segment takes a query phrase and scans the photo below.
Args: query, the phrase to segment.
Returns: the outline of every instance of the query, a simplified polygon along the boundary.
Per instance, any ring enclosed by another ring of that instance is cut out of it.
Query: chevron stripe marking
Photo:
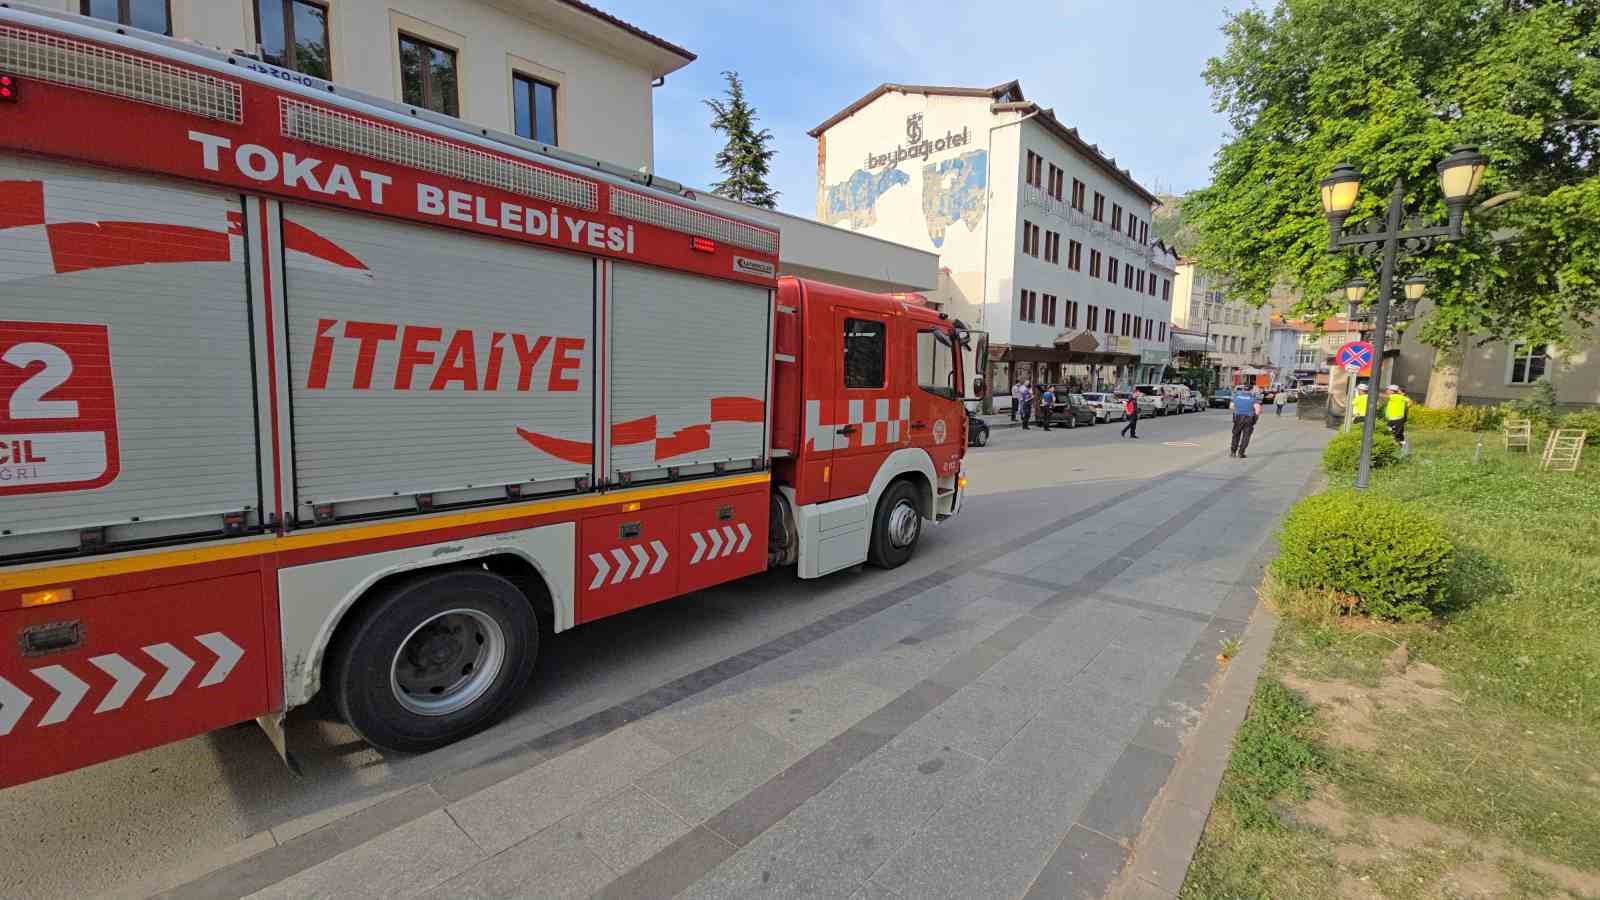
[[[146,697],[146,701],[161,699],[172,695],[194,666],[194,660],[183,653],[170,643],[159,643],[143,647],[143,651],[162,664],[166,670],[165,674]]]
[[[646,568],[650,561],[650,555],[644,544],[634,544],[631,549],[637,562],[628,580],[636,580],[643,576]]]
[[[736,553],[743,553],[746,549],[752,537],[752,533],[749,528],[745,523],[739,523],[737,527],[740,533],[741,537]]]
[[[653,540],[651,543],[651,548],[656,555],[654,563],[650,569],[648,574],[653,576],[660,572],[664,566],[669,556],[666,546],[659,540]]]
[[[220,632],[212,632],[196,636],[196,640],[219,657],[216,662],[196,687],[208,687],[225,681],[244,654],[244,650]]]
[[[617,565],[616,569],[608,584],[614,586],[622,582],[626,578],[631,563],[626,551],[621,548],[613,548],[610,555]]]
[[[610,571],[610,567],[604,555],[600,553],[590,553],[589,559],[596,569],[596,573],[589,586],[589,590],[595,590],[604,584],[606,577]]]
[[[726,548],[722,556],[727,557],[733,554],[736,541],[736,536],[732,526],[722,526],[722,533],[726,542]]]
[[[57,691],[57,697],[38,724],[38,728],[57,724],[67,719],[89,691],[89,685],[61,665],[53,665],[32,670],[34,675]]]
[[[91,663],[116,681],[93,712],[97,714],[121,708],[139,685],[147,677],[147,673],[135,666],[120,654],[108,654],[89,658]]]
[[[695,546],[695,550],[690,561],[690,565],[695,565],[700,562],[707,549],[707,542],[700,532],[691,532],[690,536]]]

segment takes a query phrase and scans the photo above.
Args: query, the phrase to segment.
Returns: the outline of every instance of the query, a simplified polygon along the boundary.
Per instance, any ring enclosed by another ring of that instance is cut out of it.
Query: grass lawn
[[[1372,490],[1420,505],[1445,522],[1459,548],[1449,605],[1436,622],[1412,626],[1287,616],[1281,626],[1183,891],[1184,898],[1600,897],[1600,461],[1600,448],[1578,474],[1538,474],[1535,459],[1504,453],[1496,435],[1483,435],[1483,460],[1472,462],[1479,435],[1436,431],[1411,434],[1413,453],[1402,465],[1375,473]],[[1283,608],[1302,607],[1269,580],[1262,593]]]

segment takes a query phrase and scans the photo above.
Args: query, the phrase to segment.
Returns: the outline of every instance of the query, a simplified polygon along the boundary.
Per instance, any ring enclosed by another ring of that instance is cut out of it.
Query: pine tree
[[[769,129],[754,130],[757,113],[746,101],[742,84],[736,72],[726,70],[723,74],[727,82],[726,100],[710,99],[702,101],[715,113],[710,127],[727,135],[727,142],[715,157],[716,166],[727,177],[712,186],[713,193],[729,199],[768,209],[775,208],[779,193],[769,187],[766,181],[772,159],[776,152],[768,146],[773,137]]]

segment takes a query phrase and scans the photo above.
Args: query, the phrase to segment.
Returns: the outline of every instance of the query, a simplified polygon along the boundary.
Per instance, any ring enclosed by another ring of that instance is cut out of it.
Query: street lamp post
[[[1384,348],[1397,262],[1402,253],[1408,256],[1425,252],[1442,242],[1459,241],[1464,235],[1464,217],[1467,205],[1481,183],[1488,159],[1471,147],[1459,147],[1436,166],[1449,215],[1447,225],[1431,226],[1405,221],[1405,180],[1398,175],[1393,184],[1383,224],[1370,219],[1347,232],[1343,225],[1353,209],[1360,189],[1361,175],[1352,165],[1341,164],[1319,183],[1322,203],[1329,227],[1329,253],[1350,250],[1368,258],[1381,257],[1373,342],[1373,372],[1381,374]],[[1364,490],[1370,481],[1371,451],[1378,404],[1370,399],[1363,424],[1356,489]],[[1408,312],[1413,312],[1423,293],[1425,282],[1415,277],[1406,281]],[[1358,299],[1354,291],[1348,291],[1353,302]]]

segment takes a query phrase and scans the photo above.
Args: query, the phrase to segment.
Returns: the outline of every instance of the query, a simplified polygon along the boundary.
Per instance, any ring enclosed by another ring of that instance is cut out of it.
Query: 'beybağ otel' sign
[[[906,129],[906,143],[884,154],[867,154],[864,168],[869,170],[885,166],[892,166],[909,159],[928,160],[932,154],[968,145],[970,141],[970,128],[964,127],[959,133],[949,129],[944,137],[929,140],[923,137],[923,115],[918,113],[907,116]]]

